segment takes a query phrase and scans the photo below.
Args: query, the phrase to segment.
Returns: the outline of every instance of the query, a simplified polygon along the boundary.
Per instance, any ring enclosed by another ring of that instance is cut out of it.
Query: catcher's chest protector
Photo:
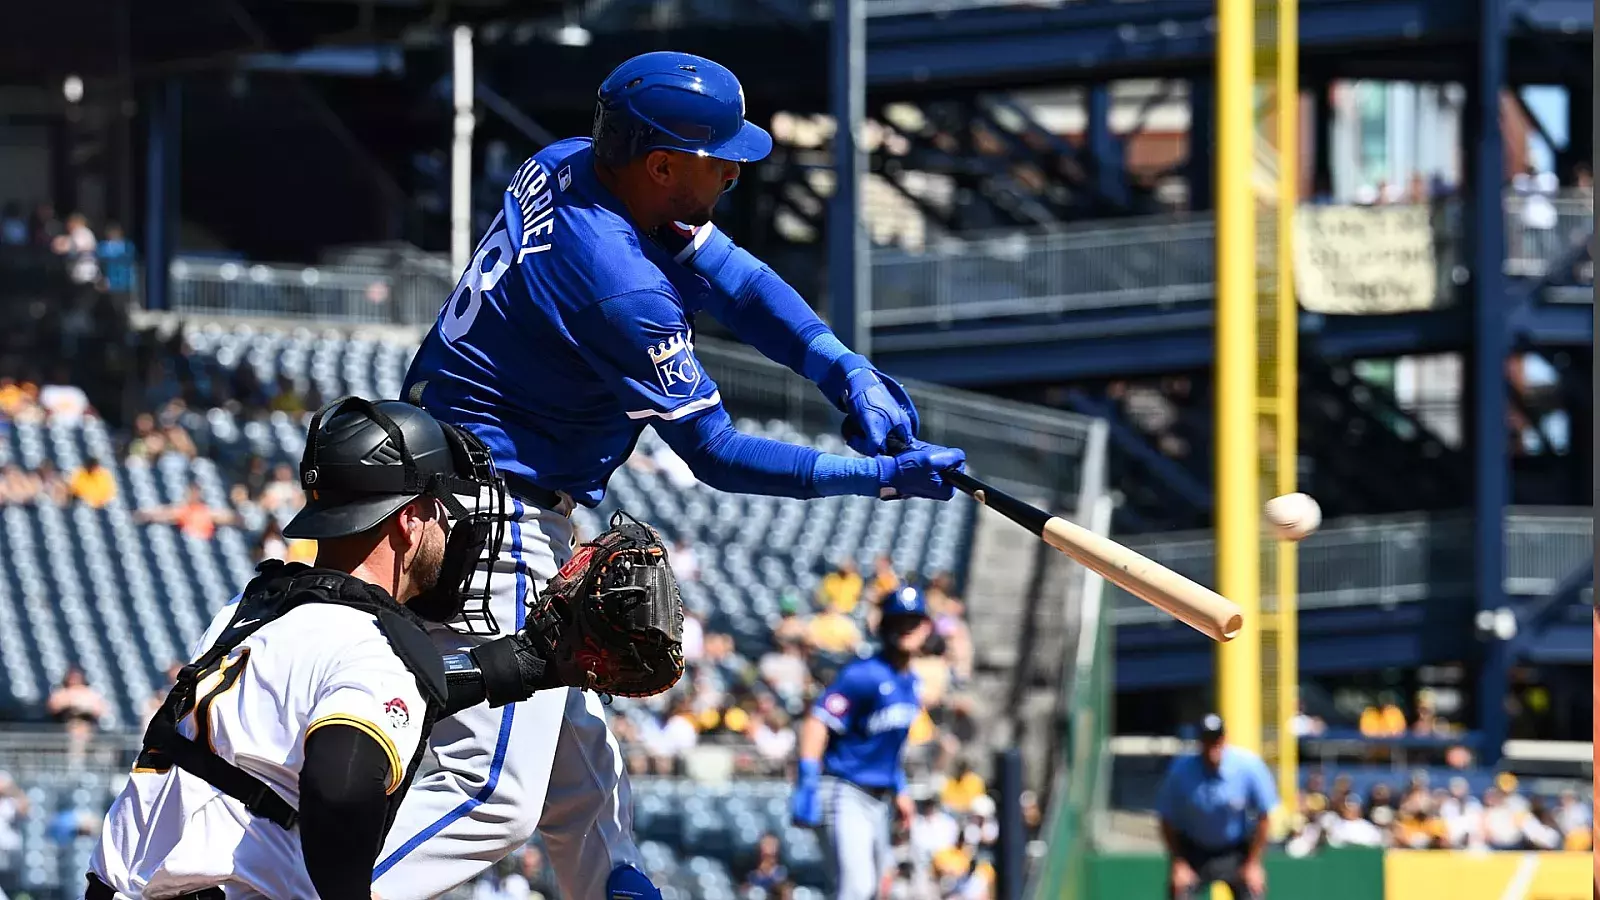
[[[201,678],[258,629],[304,603],[327,603],[351,607],[372,614],[396,655],[414,677],[426,705],[418,747],[399,786],[390,797],[384,831],[385,835],[427,750],[429,734],[443,708],[446,695],[443,663],[418,618],[388,597],[388,593],[344,573],[269,560],[258,568],[261,574],[247,586],[230,625],[208,651],[180,671],[176,683],[149,724],[136,767],[163,770],[175,765],[241,802],[252,814],[264,817],[287,830],[295,827],[299,813],[266,783],[215,754],[209,746],[205,704],[197,705],[196,687]],[[183,736],[176,724],[192,712],[196,717],[196,741]],[[241,675],[242,668],[230,668],[212,694],[223,692]]]

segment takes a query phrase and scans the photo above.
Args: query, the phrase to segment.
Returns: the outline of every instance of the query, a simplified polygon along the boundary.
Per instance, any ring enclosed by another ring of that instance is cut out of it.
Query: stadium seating
[[[16,422],[0,439],[0,465],[11,460],[31,470],[48,460],[66,475],[91,456],[107,464],[118,482],[118,497],[104,509],[11,506],[0,519],[11,552],[0,564],[0,672],[0,696],[23,708],[39,706],[68,666],[79,665],[114,706],[107,727],[135,725],[142,704],[219,608],[253,571],[249,534],[264,525],[264,515],[253,507],[239,510],[245,530],[222,526],[210,543],[185,536],[169,525],[135,523],[132,511],[177,502],[192,484],[213,507],[228,505],[229,472],[253,454],[274,463],[299,461],[305,418],[275,411],[257,419],[216,408],[186,412],[184,422],[203,452],[194,460],[170,452],[152,462],[118,459],[105,425],[93,417],[74,424]],[[828,565],[850,555],[863,563],[888,553],[899,572],[958,572],[964,564],[972,505],[917,500],[888,504],[854,496],[811,501],[729,494],[625,466],[617,471],[603,505],[576,513],[583,535],[597,534],[614,509],[623,508],[695,547],[701,578],[682,587],[687,606],[704,618],[707,629],[731,634],[740,655],[753,659],[770,649],[770,629],[785,593],[808,598]],[[350,393],[395,397],[415,346],[303,330],[288,332],[208,325],[186,333],[198,369],[220,379],[238,365],[252,365],[261,384],[274,385],[281,375],[328,398]],[[785,421],[739,421],[741,429],[841,452],[838,438],[803,436]],[[637,449],[645,458],[671,452],[648,430]]]

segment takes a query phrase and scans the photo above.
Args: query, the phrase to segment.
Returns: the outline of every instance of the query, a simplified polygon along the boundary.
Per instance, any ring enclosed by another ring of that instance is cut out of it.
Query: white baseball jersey
[[[413,675],[396,655],[371,614],[324,602],[300,605],[254,632],[198,682],[196,710],[178,723],[183,736],[197,740],[197,715],[203,723],[212,749],[223,759],[271,785],[292,807],[299,807],[298,779],[308,735],[324,725],[340,724],[358,728],[386,748],[391,768],[390,793],[399,788],[422,737],[424,703]],[[136,769],[108,813],[90,868],[122,897],[167,896],[222,885],[230,899],[306,900],[318,896],[305,870],[299,834],[246,811],[241,803],[194,775],[175,767],[162,771]],[[231,604],[217,614],[191,658],[202,656],[229,626],[237,607]]]

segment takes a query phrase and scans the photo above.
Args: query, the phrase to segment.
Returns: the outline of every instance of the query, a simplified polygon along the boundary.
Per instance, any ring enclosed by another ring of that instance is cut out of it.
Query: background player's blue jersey
[[[813,714],[828,727],[830,734],[822,762],[824,772],[868,788],[891,788],[899,786],[901,777],[901,755],[910,727],[922,710],[917,676],[909,671],[897,672],[880,655],[847,663],[814,705]]]
[[[721,405],[717,388],[693,356],[691,322],[711,287],[637,232],[621,203],[596,180],[588,138],[554,143],[523,164],[504,193],[501,212],[477,248],[471,263],[423,343],[406,377],[406,396],[418,380],[427,382],[422,404],[445,420],[469,429],[486,442],[503,472],[570,495],[588,506],[600,502],[608,476],[625,460],[648,422],[679,419]]]

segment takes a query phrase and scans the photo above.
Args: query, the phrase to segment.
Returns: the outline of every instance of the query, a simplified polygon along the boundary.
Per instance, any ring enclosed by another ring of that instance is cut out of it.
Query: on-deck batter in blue
[[[831,686],[814,703],[813,712],[829,729],[828,742],[822,758],[822,772],[868,788],[901,788],[905,780],[900,758],[910,727],[921,711],[919,678],[911,671],[897,672],[881,655],[846,663]]]
[[[876,494],[883,471],[878,460],[823,456],[815,450],[738,433],[722,408],[717,386],[694,358],[692,322],[696,310],[728,307],[705,280],[678,262],[658,243],[640,236],[621,201],[598,181],[588,139],[575,138],[554,143],[523,164],[504,193],[502,210],[478,247],[457,291],[447,300],[407,374],[404,392],[426,381],[422,404],[442,420],[470,429],[486,442],[503,472],[549,490],[564,491],[586,506],[600,502],[609,475],[626,460],[645,425],[652,425],[705,482],[722,489],[801,497],[832,493]],[[843,345],[818,340],[810,323],[732,314],[743,323],[759,319],[767,347],[793,341],[799,360],[808,352],[843,353]]]

